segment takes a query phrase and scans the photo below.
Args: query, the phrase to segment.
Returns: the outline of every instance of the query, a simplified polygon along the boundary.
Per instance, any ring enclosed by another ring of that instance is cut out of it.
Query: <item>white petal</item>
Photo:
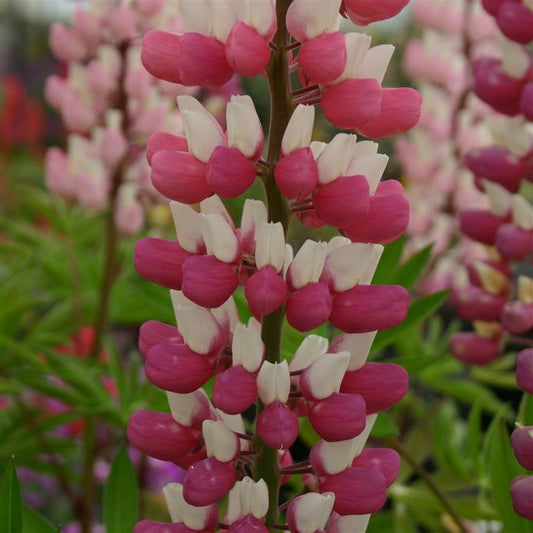
[[[299,533],[314,533],[318,530],[322,531],[325,527],[327,521],[333,509],[335,498],[334,493],[330,492],[320,493],[310,492],[299,497],[295,503],[294,516]]]
[[[183,499],[182,493],[183,491],[183,486],[178,483],[169,483],[163,487],[163,493],[172,522],[182,522],[182,517],[180,511],[179,505],[179,501]]]
[[[247,326],[241,323],[236,326],[233,333],[232,348],[232,357],[233,365],[242,365],[249,373],[255,373],[261,365],[264,353],[264,346],[261,337],[261,325],[252,317]]]
[[[371,515],[367,514],[365,515],[349,515],[339,516],[335,523],[335,533],[366,533],[368,525]]]
[[[228,146],[237,148],[243,155],[249,158],[254,156],[263,140],[263,132],[261,123],[252,100],[248,95],[233,95],[226,108],[227,129],[228,139]]]
[[[234,222],[220,198],[216,195],[213,195],[208,198],[200,202],[200,212],[204,214],[217,214],[223,217],[228,224],[235,230],[235,226]]]
[[[241,241],[243,244],[243,248],[246,253],[255,253],[255,233],[262,225],[262,224],[267,222],[267,210],[265,205],[262,201],[249,199],[246,199],[244,203],[241,219]]]
[[[242,484],[242,481],[237,481],[232,488],[228,494],[228,507],[226,513],[226,519],[227,523],[231,524],[241,518],[243,515],[240,502],[240,488]]]
[[[222,420],[215,421],[211,420],[204,420],[202,427],[202,431],[208,457],[213,457],[221,462],[228,462],[232,460],[238,451],[238,443],[239,439],[234,432],[230,430]]]
[[[319,456],[322,462],[322,467],[327,474],[332,475],[339,473],[343,471],[350,466],[353,460],[356,447],[356,443],[353,438],[349,440],[333,442],[321,441],[318,443],[319,449]]]
[[[183,110],[181,114],[190,154],[191,152],[197,159],[205,163],[208,161],[214,149],[220,145],[225,145],[225,138],[222,129],[214,117],[197,111]]]
[[[237,21],[237,16],[231,4],[226,2],[220,2],[220,0],[208,0],[208,7],[209,11],[208,20],[209,29],[208,33],[215,37],[220,43],[225,43],[228,35]],[[198,4],[198,0],[196,0],[196,4]]]
[[[235,300],[232,296],[221,305],[220,307],[211,309],[211,313],[221,328],[228,328],[230,332],[233,332],[235,328],[240,322],[238,311]]]
[[[274,23],[276,15],[274,2],[271,0],[240,0],[240,19],[247,24],[255,29],[261,36],[266,36]]]
[[[220,333],[220,329],[218,323],[209,311],[201,307],[178,306],[175,311],[179,331],[182,335],[187,345],[194,351],[198,353],[204,354],[208,354]]]
[[[199,214],[202,234],[206,247],[207,253],[214,256],[221,261],[228,263],[235,261],[240,251],[240,246],[237,238],[232,228],[221,215],[215,214]]]
[[[285,260],[283,268],[283,275],[286,279],[287,272],[289,267],[293,260],[294,256],[293,248],[290,244],[286,244],[285,247]]]
[[[258,395],[264,404],[268,405],[277,400],[282,403],[286,403],[290,390],[290,374],[287,362],[284,360],[279,363],[272,363],[264,361],[257,376]]]
[[[198,410],[203,410],[207,404],[211,406],[210,401],[203,389],[199,389],[191,393],[185,394],[180,394],[167,391],[167,398],[173,419],[180,424],[190,427],[195,415]]]
[[[496,183],[486,180],[482,180],[483,185],[487,196],[492,213],[500,217],[505,216],[510,210],[513,200],[512,194],[500,185]]]
[[[289,368],[292,373],[306,368],[320,355],[326,353],[329,343],[327,338],[316,335],[309,335],[305,337],[296,351],[290,363]]]
[[[326,353],[318,356],[312,364],[307,369],[307,377],[314,399],[325,399],[335,392],[339,391],[341,383],[346,372],[350,358],[350,353],[345,351],[334,353]]]
[[[190,206],[174,201],[170,201],[170,207],[177,235],[177,239],[181,247],[192,253],[198,253],[203,244],[203,241],[198,213]]]
[[[378,184],[389,161],[389,156],[382,154],[376,154],[367,156],[359,158],[353,158],[350,162],[348,169],[348,175],[363,175],[366,177],[369,184],[370,193],[373,194]]]
[[[172,522],[183,522],[189,528],[195,530],[202,530],[206,525],[212,510],[211,506],[204,506],[198,507],[188,504],[183,497],[183,486],[178,483],[169,483],[163,488],[163,492]]]
[[[267,223],[265,221],[256,233],[256,249],[255,256],[257,269],[260,269],[267,265],[272,265],[278,274],[282,270],[285,260],[285,240],[283,227],[281,223]]]
[[[365,428],[362,433],[361,433],[353,439],[355,445],[354,450],[354,454],[352,460],[359,455],[362,451],[370,434],[375,422],[377,418],[377,413],[373,413],[375,414],[367,415]]]
[[[303,41],[317,37],[323,33],[336,30],[338,26],[339,12],[341,4],[341,0],[316,0],[312,2],[308,0],[294,0],[290,6],[287,15],[287,24],[289,32],[297,39]]]
[[[377,333],[377,331],[358,334],[344,334],[339,337],[333,342],[332,347],[337,351],[348,351],[350,354],[350,359],[348,367],[348,371],[355,371],[362,367],[366,361],[371,347]]]
[[[502,54],[502,62],[504,70],[510,77],[517,79],[522,79],[528,70],[530,65],[530,59],[527,49],[522,45],[506,38],[503,34],[499,33],[499,41]]]
[[[518,300],[525,303],[532,304],[533,302],[533,278],[523,275],[518,276],[517,288],[517,292]]]
[[[514,195],[513,200],[513,219],[516,225],[523,229],[528,231],[533,230],[533,205],[528,202],[524,196],[518,195]]]
[[[221,419],[223,420],[228,428],[235,433],[246,434],[246,430],[244,424],[243,417],[239,414],[233,415],[227,414],[222,411],[218,409],[216,411]],[[245,439],[240,439],[241,443],[241,450],[244,451],[249,449],[249,441]]]
[[[369,48],[371,40],[371,37],[365,34],[351,32],[345,35],[346,55],[347,53],[345,69],[341,75],[334,83],[336,84],[353,77],[357,74],[361,64]]]
[[[345,173],[348,167],[357,138],[356,135],[341,133],[336,135],[318,157],[317,160],[319,179],[320,184],[324,185],[331,182],[340,176],[346,175]]]
[[[315,112],[314,106],[302,105],[298,105],[292,114],[284,134],[282,141],[282,153],[286,155],[301,147],[305,147],[310,145],[313,131]]]
[[[483,288],[488,292],[494,294],[498,294],[505,290],[509,285],[509,279],[503,273],[481,261],[474,262],[474,267],[480,279]]]
[[[304,243],[294,258],[290,265],[290,269],[289,274],[291,282],[294,288],[298,289],[310,283],[318,281],[323,269],[327,252],[327,244],[324,242],[317,242],[307,239]]]
[[[319,141],[312,141],[310,145],[311,150],[313,154],[315,161],[318,157],[325,149],[328,145],[327,143]]]
[[[183,19],[184,27],[185,32],[195,32],[207,34],[209,30],[208,25],[208,20],[209,16],[207,3],[202,1],[194,0],[180,0],[179,5],[180,13]]]
[[[240,486],[240,504],[242,515],[243,516],[250,514],[259,519],[263,518],[267,514],[269,502],[268,497],[268,487],[262,478],[258,482],[254,482],[250,477],[244,477]]]
[[[341,247],[351,244],[351,242],[348,238],[340,236],[334,236],[327,244],[327,250],[328,254],[334,250]]]
[[[357,78],[374,78],[381,84],[394,51],[395,47],[389,44],[382,44],[369,49],[366,53],[361,63],[357,72]]]

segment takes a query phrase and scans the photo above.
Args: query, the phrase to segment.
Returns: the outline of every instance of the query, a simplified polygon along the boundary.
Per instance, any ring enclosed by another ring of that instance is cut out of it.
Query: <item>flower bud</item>
[[[276,401],[265,407],[258,417],[257,424],[257,433],[265,444],[274,449],[289,449],[297,439],[299,430],[297,417],[294,414],[285,404]]]
[[[533,520],[533,475],[526,476],[520,476],[514,479],[510,488],[514,511],[519,515],[530,520]]]
[[[390,18],[398,14],[407,4],[409,0],[384,0],[377,3],[371,0],[343,0],[343,6],[346,11],[347,16],[357,25],[364,26],[370,23]]]
[[[252,313],[258,319],[279,309],[286,299],[288,291],[286,283],[281,276],[276,273],[275,269],[271,266],[267,265],[254,274],[246,281],[245,288],[245,295]]]
[[[145,356],[152,347],[158,344],[183,344],[184,340],[176,327],[154,320],[150,320],[141,325],[139,332],[139,339],[138,343],[140,352]]]
[[[533,348],[523,350],[518,354],[516,362],[516,378],[518,386],[527,393],[533,394]]]
[[[315,38],[304,43],[301,48],[298,57],[298,62],[302,71],[311,82],[320,84],[324,84],[332,82],[341,76],[345,68],[347,57],[345,38],[344,34],[338,31],[324,33]]]
[[[141,59],[144,66],[150,74],[159,79],[174,83],[182,83],[180,71],[181,53],[181,44],[182,36],[164,31],[155,30],[151,30],[142,38],[142,50]]]
[[[459,332],[452,336],[450,342],[450,349],[453,356],[457,359],[466,363],[471,364],[485,365],[495,359],[500,354],[500,343],[498,339],[482,337],[475,333],[471,332]]]
[[[240,365],[236,365],[229,368],[223,372],[217,375],[213,387],[213,402],[216,407],[228,414],[241,414],[255,402],[257,395],[257,386],[254,377]]]
[[[365,468],[372,468],[378,470],[384,477],[388,488],[397,478],[399,474],[401,459],[399,453],[392,449],[388,448],[369,448],[362,451],[352,462],[352,467]]]
[[[287,300],[286,309],[286,314],[289,324],[299,331],[309,331],[321,325],[328,320],[332,311],[332,302],[330,294],[326,284],[321,282],[310,283],[292,293]]]
[[[226,117],[228,132],[228,146],[236,148],[246,157],[255,160],[259,158],[263,148],[264,136],[261,123],[252,100],[248,95],[233,95],[226,109]]]
[[[298,201],[303,201],[309,196],[317,184],[318,180],[318,168],[310,148],[306,146],[294,150],[289,155],[283,156],[274,168],[274,176],[276,184],[284,196],[288,199],[295,199]]]
[[[181,135],[175,135],[165,132],[159,131],[151,134],[147,141],[146,157],[149,164],[151,164],[151,161],[156,152],[160,150],[172,150],[180,152],[188,152],[188,146],[186,137]]]
[[[252,77],[263,72],[271,57],[271,51],[267,41],[253,28],[239,20],[233,27],[229,35],[226,43],[225,52],[226,59],[231,68],[239,74],[248,77]]]
[[[211,457],[198,462],[189,467],[183,481],[183,497],[186,502],[193,506],[205,506],[216,503],[224,497],[235,484],[236,478],[233,462],[221,462]]]

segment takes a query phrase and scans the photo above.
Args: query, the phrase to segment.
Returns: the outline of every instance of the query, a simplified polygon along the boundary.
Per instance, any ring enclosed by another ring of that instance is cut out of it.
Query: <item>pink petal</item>
[[[321,282],[317,282],[308,284],[294,292],[288,297],[286,308],[286,314],[289,324],[299,331],[309,331],[319,326],[328,320],[332,309],[331,297],[326,283]]]
[[[377,469],[384,477],[388,488],[397,478],[399,473],[401,460],[399,453],[392,449],[388,448],[369,448],[364,450],[352,461],[352,467]]]
[[[347,333],[364,333],[372,331],[388,329],[395,327],[403,321],[407,314],[409,302],[409,295],[404,287],[396,285],[358,285],[347,291],[338,294],[333,298],[332,310],[330,319],[332,324],[339,329]]]
[[[236,477],[233,462],[223,463],[213,458],[208,458],[192,465],[188,470],[183,481],[183,496],[185,501],[191,505],[198,506],[203,506],[215,503],[223,498],[230,490],[236,482]]]
[[[209,255],[191,256],[184,261],[182,267],[182,290],[185,296],[200,306],[214,308],[219,307],[230,298],[238,285],[238,277],[235,267],[219,260],[213,256]]]
[[[260,519],[256,518],[250,514],[245,517],[241,518],[235,522],[231,524],[228,530],[227,529],[228,533],[269,533],[269,530]]]
[[[533,40],[533,13],[531,9],[520,3],[514,2],[504,2],[498,11],[497,16],[497,24],[503,34],[511,40],[523,44],[527,44]]]
[[[184,342],[183,338],[176,327],[155,320],[151,320],[146,322],[140,327],[138,344],[140,352],[145,356],[152,347],[158,344],[183,344]]]
[[[213,374],[213,364],[205,355],[196,353],[184,344],[159,344],[150,349],[146,355],[145,372],[148,379],[155,385],[167,391],[183,394],[194,392],[209,380]]]
[[[320,486],[320,493],[333,492],[335,496],[334,510],[342,515],[365,514],[377,512],[385,504],[386,498],[386,484],[385,479],[381,473],[374,469],[360,468],[350,467],[339,474],[328,476]]]
[[[453,299],[459,315],[466,320],[499,321],[500,315],[507,298],[502,296],[491,294],[479,287],[471,286],[456,289]]]
[[[511,77],[506,73],[501,60],[493,57],[485,57],[475,61],[473,65],[474,87],[474,91],[477,96],[496,110],[502,113],[510,115],[516,115],[519,111],[519,103],[522,90],[524,85],[522,81]]]
[[[358,394],[335,393],[323,400],[312,402],[308,413],[309,421],[320,437],[329,442],[335,442],[354,438],[362,432],[366,424],[366,405],[363,397]]]
[[[142,520],[141,522],[137,523],[133,530],[133,533],[211,533],[207,530],[203,531],[193,530],[187,527],[184,523],[180,522],[172,523],[158,522],[150,520]]]
[[[69,168],[69,160],[66,154],[60,148],[52,147],[47,150],[45,158],[45,175],[46,183],[51,192],[66,199],[74,199],[76,196],[76,182],[74,178],[70,173]]]
[[[241,153],[238,149],[231,147],[218,146],[212,153],[207,165],[207,173],[206,178],[209,186],[213,192],[223,198],[234,198],[246,192],[253,183],[256,176],[256,169],[254,164]]]
[[[515,429],[511,435],[511,442],[515,456],[521,465],[528,470],[533,470],[533,426],[527,426]]]
[[[307,198],[315,187],[318,182],[318,168],[310,147],[303,147],[295,150],[288,155],[282,157],[275,167],[274,172],[274,176],[276,184],[284,196],[289,199],[303,200]]]
[[[493,245],[495,241],[496,235],[499,228],[506,220],[493,214],[489,210],[473,209],[470,209],[460,212],[460,231],[472,239],[484,244]]]
[[[317,215],[329,225],[339,228],[345,228],[354,224],[368,212],[370,200],[368,182],[365,176],[359,175],[354,176],[342,176],[327,184],[319,188],[313,196],[313,204]]]
[[[275,270],[271,265],[267,265],[255,273],[246,281],[245,288],[245,295],[251,311],[256,318],[260,319],[262,316],[267,315],[279,309],[284,302],[287,296],[287,285],[283,279]]]
[[[510,489],[514,510],[519,515],[530,520],[533,520],[533,475],[529,475],[527,476],[518,476],[512,483]]]
[[[328,32],[308,41],[303,44],[298,55],[298,62],[302,71],[309,80],[315,83],[323,84],[331,82],[340,77],[344,70],[347,58],[345,40],[344,34],[340,32]]]
[[[533,328],[533,303],[527,303],[519,301],[508,301],[503,307],[501,315],[501,322],[503,326],[508,332],[519,335],[527,333],[531,329]]]
[[[504,187],[510,192],[515,193],[519,189],[520,182],[526,171],[526,164],[524,160],[513,154],[505,148],[497,146],[487,146],[487,147],[475,149],[467,153],[465,157],[465,162],[468,167],[477,177],[487,179]]]
[[[180,65],[181,43],[182,36],[164,31],[155,30],[151,30],[142,38],[142,50],[141,57],[144,67],[156,78],[175,83],[182,83],[179,67]]]
[[[54,55],[59,59],[66,62],[75,61],[81,61],[86,58],[87,48],[79,34],[73,29],[56,22],[52,24],[49,36],[49,41],[50,47]]]
[[[182,152],[188,152],[188,146],[186,137],[182,135],[174,135],[163,131],[159,131],[150,135],[147,141],[146,157],[149,164],[151,164],[152,159],[156,152],[160,150],[172,150]]]
[[[400,88],[386,88],[382,89],[382,102],[379,116],[356,129],[358,132],[367,137],[375,139],[381,139],[388,136],[406,132],[415,126],[419,120],[421,111],[421,96],[419,92],[414,89],[407,87]]]
[[[257,387],[255,378],[240,365],[236,365],[229,368],[216,377],[213,388],[213,401],[214,405],[225,413],[233,415],[242,413],[252,405],[257,399]]]
[[[321,106],[324,113],[328,120],[341,129],[357,129],[378,117],[380,113],[382,97],[382,88],[376,79],[348,79],[339,84],[328,87],[324,89],[321,100]]]
[[[398,14],[407,4],[410,0],[381,0],[377,2],[374,0],[343,0],[343,5],[346,10],[349,17],[355,24],[363,26],[373,22],[388,19]]]
[[[525,349],[518,353],[516,364],[516,378],[518,386],[527,393],[533,394],[533,349]]]
[[[197,446],[201,439],[201,432],[176,423],[170,414],[144,410],[138,410],[131,415],[128,424],[127,433],[129,442],[138,449],[151,457],[164,461],[175,461],[191,451]]]
[[[192,255],[182,248],[177,241],[168,241],[156,238],[144,238],[136,242],[135,246],[134,263],[135,267],[140,274],[147,279],[165,287],[171,289],[180,290],[182,281],[181,271],[183,262]]]
[[[520,101],[520,110],[525,116],[529,121],[533,121],[533,83],[528,83],[523,89]]]
[[[390,363],[367,363],[357,371],[349,371],[345,374],[339,391],[352,394],[360,394],[365,400],[368,414],[384,411],[388,409],[397,403],[404,397],[408,390],[409,386],[409,378],[408,374],[403,367]]]
[[[217,88],[225,84],[233,76],[234,72],[228,64],[225,57],[225,49],[224,45],[211,36],[193,32],[183,34],[180,44],[181,45],[179,69],[182,84],[189,86],[201,86],[211,88]]]
[[[197,203],[207,198],[213,194],[206,180],[207,165],[197,159],[190,153],[164,149],[156,152],[151,159],[152,171],[152,182],[155,188],[162,194],[171,199],[182,203],[191,204]]]
[[[269,61],[271,56],[271,51],[267,40],[256,32],[256,30],[239,20],[234,26],[227,38],[225,50],[225,56],[228,63],[233,70],[239,74],[248,77],[252,77],[263,72]]]
[[[354,225],[344,229],[344,234],[354,242],[361,242],[386,244],[395,240],[402,235],[409,223],[409,203],[403,194],[378,194],[377,191],[375,195],[370,197],[368,212]],[[382,184],[388,183],[388,180]]]
[[[450,349],[453,357],[468,364],[484,365],[495,359],[500,354],[500,344],[498,339],[492,339],[480,336],[472,332],[461,332],[453,335],[450,340]]]
[[[516,259],[523,259],[528,255],[533,253],[533,231],[527,231],[513,224],[502,224],[497,228],[495,238],[495,246],[501,254],[507,258]]]
[[[257,423],[257,432],[265,444],[274,449],[289,449],[295,442],[299,432],[298,419],[288,407],[277,400],[263,409],[258,418]]]

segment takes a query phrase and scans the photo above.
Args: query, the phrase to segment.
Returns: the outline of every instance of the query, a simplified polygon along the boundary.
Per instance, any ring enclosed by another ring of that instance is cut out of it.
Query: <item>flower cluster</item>
[[[423,102],[421,119],[416,129],[395,142],[396,153],[407,175],[406,194],[412,206],[411,218],[407,232],[407,248],[410,253],[432,244],[432,263],[418,287],[421,292],[450,289],[457,281],[457,274],[464,262],[487,257],[481,245],[471,242],[458,242],[459,230],[455,215],[463,209],[486,208],[487,202],[482,192],[475,188],[473,175],[463,164],[463,158],[468,151],[486,143],[488,134],[486,118],[497,114],[470,92],[469,59],[481,55],[494,46],[497,30],[491,18],[477,2],[463,1],[450,3],[437,0],[417,0],[413,6],[414,19],[423,29],[422,37],[409,40],[404,59],[404,70],[416,80],[423,95]]]
[[[532,58],[525,45],[532,41],[533,7],[530,2],[484,1],[483,6],[494,17],[502,33],[500,57],[485,57],[477,59],[473,65],[474,93],[504,117],[491,125],[492,144],[469,152],[464,161],[475,177],[476,185],[488,197],[489,209],[464,210],[460,216],[461,231],[468,237],[487,246],[489,251],[488,259],[468,265],[469,283],[455,291],[453,300],[461,317],[473,321],[475,331],[455,334],[451,340],[451,351],[456,358],[471,364],[485,364],[497,357],[510,334],[516,336],[512,342],[527,341],[533,330],[533,279],[520,271],[520,264],[533,256],[533,206],[523,194],[523,185],[532,179],[531,169],[533,162],[533,139],[527,122],[531,120]],[[510,488],[515,511],[526,518],[533,519],[533,475],[516,478]],[[533,438],[530,427],[519,427],[512,435],[511,440],[518,462],[528,470],[532,470]],[[532,350],[521,350],[517,358],[517,384],[527,393],[531,394],[533,381]]]
[[[225,129],[194,97],[178,97],[185,136],[157,132],[150,138],[147,151],[154,186],[169,199],[178,237],[173,241],[146,237],[136,244],[135,267],[145,277],[170,289],[177,327],[152,320],[142,326],[139,341],[148,379],[167,393],[171,413],[139,411],[131,416],[128,428],[129,441],[146,454],[188,469],[181,483],[167,484],[164,491],[173,524],[169,525],[146,520],[136,525],[135,532],[181,531],[212,532],[222,528],[232,532],[266,532],[277,526],[295,533],[343,533],[365,531],[370,515],[385,504],[387,487],[395,480],[399,469],[399,454],[387,448],[363,449],[378,413],[397,403],[408,390],[408,375],[396,364],[366,362],[376,332],[397,326],[407,315],[408,295],[404,287],[370,284],[385,244],[397,238],[408,224],[409,212],[401,184],[396,179],[379,183],[388,160],[373,141],[359,141],[354,133],[340,133],[329,143],[311,142],[315,109],[309,104],[320,102],[325,114],[336,124],[339,108],[359,121],[339,125],[379,137],[409,128],[419,117],[419,95],[411,89],[381,89],[381,82],[391,48],[370,48],[365,35],[338,33],[339,11],[364,24],[397,13],[406,2],[375,3],[358,1],[282,2],[183,2],[186,33],[180,35],[157,31],[146,34],[141,60],[152,74],[172,82],[216,87],[235,72],[249,76],[265,71],[273,88],[269,148],[263,160],[264,133],[251,98],[235,95],[227,105]],[[341,233],[326,242],[305,241],[296,252],[287,241],[287,218],[295,214],[308,226],[331,225]],[[268,201],[246,199],[239,227],[235,224],[220,198],[234,198],[246,192],[258,176],[263,181]],[[299,419],[306,417],[318,436],[307,460],[294,464],[290,451],[299,436]],[[279,525],[278,490],[293,475],[303,475],[304,493],[286,502],[286,525]],[[281,358],[280,337],[284,317],[293,328],[307,334],[295,352]],[[236,291],[244,295],[251,317],[243,322],[234,299]],[[299,70],[303,87],[293,93],[287,85],[291,70]],[[311,331],[329,321],[336,331],[331,341]],[[218,501],[228,498],[227,514],[219,517]],[[209,397],[202,387],[212,380],[212,393]],[[250,408],[255,409],[255,423],[248,422]]]
[[[46,155],[46,178],[49,188],[55,193],[69,200],[74,200],[94,211],[114,204],[115,225],[123,234],[136,233],[144,223],[144,207],[162,199],[150,184],[149,168],[146,164],[144,146],[149,135],[158,130],[181,131],[181,120],[174,101],[176,95],[197,90],[169,84],[153,78],[142,66],[139,37],[154,27],[164,27],[179,30],[182,20],[171,3],[152,0],[120,3],[94,1],[88,10],[81,8],[75,10],[71,28],[58,23],[51,26],[50,45],[57,58],[68,63],[68,72],[66,78],[55,75],[49,76],[45,89],[47,100],[58,111],[69,134],[66,152],[58,148],[51,148]]]

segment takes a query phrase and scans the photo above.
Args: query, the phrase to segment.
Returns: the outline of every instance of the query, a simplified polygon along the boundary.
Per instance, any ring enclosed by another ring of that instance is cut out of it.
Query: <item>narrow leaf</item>
[[[397,266],[403,253],[405,242],[405,237],[401,237],[395,241],[385,246],[384,250],[372,281],[375,284],[382,284],[387,283],[390,278],[391,274]]]
[[[6,469],[0,483],[0,533],[21,533],[22,529],[22,502],[20,488],[13,460],[11,460]]]
[[[433,246],[432,243],[417,252],[399,267],[397,269],[392,275],[388,282],[401,285],[408,289],[412,288],[424,270],[430,260]]]
[[[121,448],[118,452],[112,464],[110,474],[104,489],[104,521],[107,533],[121,533],[132,530],[138,518],[138,502],[139,492],[137,478],[135,470],[125,449]]]
[[[34,510],[24,504],[23,509],[23,524],[22,533],[57,533],[58,529],[54,527],[42,516]]]

